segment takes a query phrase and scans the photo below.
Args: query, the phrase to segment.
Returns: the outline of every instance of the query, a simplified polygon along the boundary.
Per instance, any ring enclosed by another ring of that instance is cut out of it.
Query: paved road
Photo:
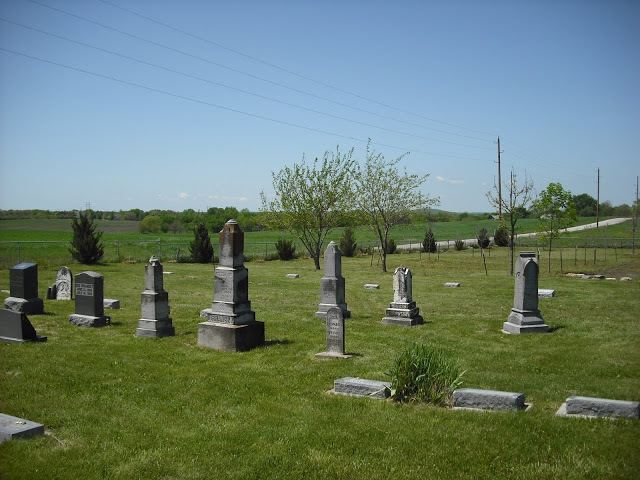
[[[561,233],[568,233],[597,228],[597,223],[593,223],[570,227],[560,230]],[[613,219],[603,220],[599,222],[599,226],[607,226],[619,224],[631,220],[631,218],[615,218]],[[415,243],[413,244],[408,244],[398,245],[397,249],[406,250],[412,248],[416,248],[421,245]],[[517,234],[517,238],[521,238],[534,237],[540,234],[539,232],[527,233]],[[447,241],[438,241],[437,243],[439,247],[453,246],[454,240]],[[467,247],[477,243],[477,239],[475,238],[462,240]]]

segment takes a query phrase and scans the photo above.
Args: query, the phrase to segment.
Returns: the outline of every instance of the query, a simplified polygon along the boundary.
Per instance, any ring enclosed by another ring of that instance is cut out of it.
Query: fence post
[[[17,264],[21,262],[21,244],[19,241],[17,244],[18,256]]]
[[[574,266],[577,265],[577,245],[575,245],[574,248]]]
[[[119,240],[116,240],[116,251],[117,261],[120,262],[120,244]]]
[[[596,264],[597,248],[598,247],[594,247],[594,251],[593,262],[594,266]]]

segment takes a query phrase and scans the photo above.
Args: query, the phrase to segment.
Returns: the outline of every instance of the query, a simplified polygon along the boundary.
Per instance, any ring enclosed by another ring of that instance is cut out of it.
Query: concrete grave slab
[[[640,418],[640,402],[616,400],[592,397],[573,396],[566,399],[555,415],[560,416],[590,418],[625,418],[636,419]]]
[[[527,410],[531,406],[525,403],[525,394],[517,392],[509,392],[479,389],[464,388],[453,391],[453,409],[460,409],[483,410],[505,410],[520,411]]]
[[[295,273],[290,273],[285,275],[287,276],[285,277],[295,279],[297,278],[300,278],[300,275]]]
[[[115,309],[120,309],[120,302],[118,299],[104,298],[103,300],[103,304],[104,308]]]
[[[346,377],[334,380],[334,388],[328,392],[334,394],[352,396],[376,398],[377,399],[384,399],[390,397],[390,382],[386,382],[373,380],[363,379],[355,377]]]
[[[364,288],[369,290],[378,289],[379,289],[380,285],[379,284],[375,284],[369,283],[368,284],[364,284]]]
[[[39,423],[5,414],[0,413],[0,443],[13,439],[24,438],[28,438],[45,434],[44,433],[44,425]]]
[[[538,298],[550,298],[555,296],[555,290],[553,289],[538,289]]]
[[[459,282],[448,282],[444,283],[444,286],[450,288],[457,288],[461,286],[461,283]]]

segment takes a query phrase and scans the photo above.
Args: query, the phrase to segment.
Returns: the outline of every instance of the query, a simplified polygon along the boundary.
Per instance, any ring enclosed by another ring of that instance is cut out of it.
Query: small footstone
[[[286,274],[286,277],[289,278],[296,279],[294,278],[299,278],[300,276],[299,274],[291,273],[290,274]]]
[[[104,308],[115,309],[120,309],[120,301],[117,299],[104,298],[103,301]]]
[[[636,419],[640,418],[640,402],[626,401],[589,397],[573,396],[566,399],[555,415],[562,416],[592,417],[613,418],[627,418]]]
[[[622,277],[621,276],[620,281],[632,281],[632,278],[630,277]]]
[[[372,380],[350,377],[344,377],[334,381],[334,387],[330,392],[335,394],[383,399],[390,397],[390,382],[387,382]]]
[[[443,285],[446,287],[452,288],[456,288],[461,286],[461,283],[459,282],[447,282]]]
[[[44,425],[24,419],[5,414],[0,413],[0,443],[13,439],[20,438],[27,438],[45,434],[44,433]]]
[[[461,409],[494,410],[525,410],[527,407],[524,393],[497,391],[489,390],[464,388],[453,391],[453,407]]]
[[[611,281],[611,280],[615,281],[618,280],[614,277],[606,277],[605,280]]]
[[[541,298],[550,298],[555,296],[555,290],[551,289],[538,289],[538,297]]]
[[[171,271],[170,271],[165,271],[164,270],[163,275],[171,275],[175,273]]]
[[[379,289],[380,285],[378,284],[364,284],[364,288],[367,289],[373,290],[374,289]]]

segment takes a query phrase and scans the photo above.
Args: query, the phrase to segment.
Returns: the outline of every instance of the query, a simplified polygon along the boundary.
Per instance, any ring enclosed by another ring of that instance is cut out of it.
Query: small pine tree
[[[388,240],[387,245],[386,253],[389,254],[393,254],[396,252],[397,248],[397,246],[395,240],[391,238],[391,239]]]
[[[478,231],[477,238],[478,243],[479,247],[484,249],[488,247],[490,243],[490,240],[487,229],[483,227]]]
[[[509,231],[507,227],[504,223],[501,223],[499,227],[496,230],[494,234],[494,241],[495,245],[499,246],[504,247],[509,245]]]
[[[280,260],[290,260],[295,258],[295,247],[294,243],[290,240],[284,239],[280,239],[276,242],[275,246]]]
[[[356,251],[357,245],[352,229],[348,226],[343,232],[343,234],[340,239],[340,244],[339,246],[343,256],[348,257],[353,257]]]
[[[460,251],[464,250],[465,248],[465,243],[463,240],[457,239],[459,240],[455,240],[454,244],[455,250]]]
[[[437,251],[437,246],[435,237],[430,226],[425,233],[425,236],[422,243],[424,253],[425,252],[429,252],[433,253]]]
[[[194,229],[194,239],[190,246],[190,252],[193,261],[199,263],[208,263],[212,261],[213,257],[213,250],[208,231],[204,223],[199,223]]]
[[[74,259],[83,264],[97,264],[104,254],[104,247],[101,241],[102,233],[94,231],[96,227],[90,214],[81,212],[78,218],[74,218],[72,223],[73,237],[69,251]]]

